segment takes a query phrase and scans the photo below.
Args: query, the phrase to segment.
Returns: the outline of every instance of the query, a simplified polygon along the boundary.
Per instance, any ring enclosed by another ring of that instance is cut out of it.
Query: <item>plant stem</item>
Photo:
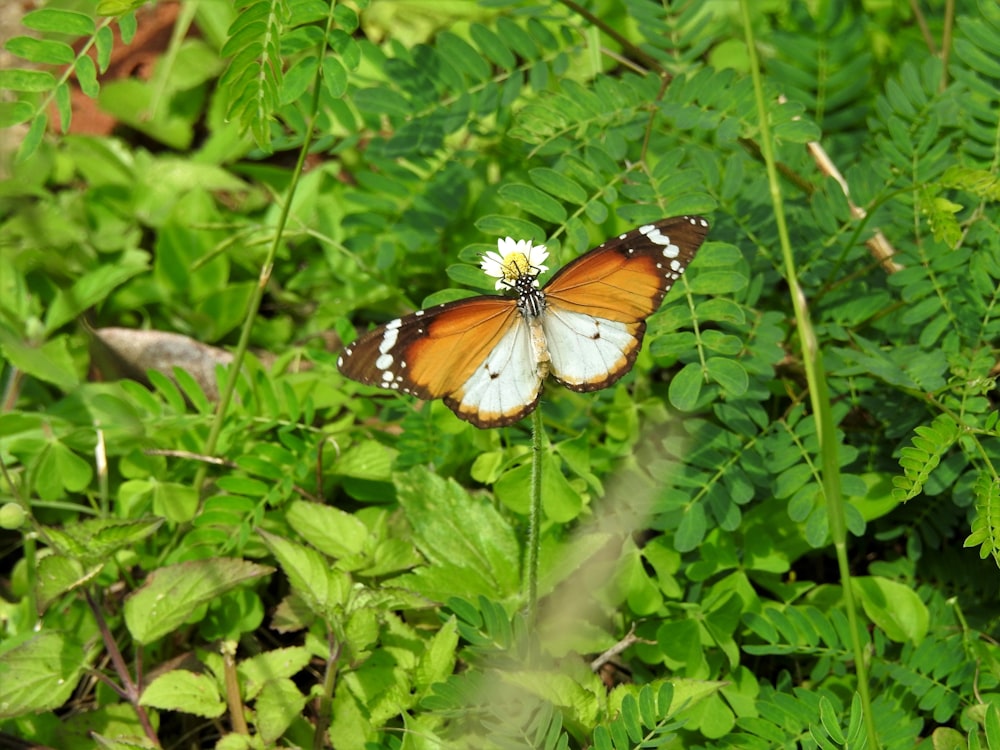
[[[213,456],[223,427],[249,344],[250,335],[273,268],[274,261],[286,226],[296,190],[314,134],[322,84],[322,66],[318,66],[312,89],[313,93],[310,109],[310,115],[300,151],[275,229],[275,235],[261,269],[258,282],[249,303],[238,343],[233,355],[233,360],[228,369],[226,381],[219,399],[218,407],[203,452],[209,456]],[[194,485],[199,497],[208,469],[208,464],[202,464],[196,474]]]
[[[748,0],[741,0],[741,9],[761,132],[760,144],[766,167],[779,238],[784,259],[786,279],[789,285],[799,333],[811,404],[820,445],[822,481],[830,531],[838,562],[846,612],[849,622],[857,676],[857,688],[861,700],[869,747],[880,748],[871,705],[865,652],[862,647],[850,569],[847,557],[847,536],[846,517],[840,483],[836,430],[833,420],[827,383],[815,331],[812,325],[805,296],[799,284],[786,221],[771,134],[768,108],[765,102]]]
[[[536,408],[532,416],[532,464],[529,515],[529,527],[525,576],[526,580],[527,618],[529,627],[535,624],[537,613],[537,588],[541,509],[541,468],[543,437],[543,427],[540,408]]]
[[[122,693],[135,712],[146,736],[157,748],[161,747],[158,737],[143,706],[139,704],[140,688],[133,680],[116,641],[107,624],[100,609],[88,588],[84,587],[83,592],[88,605],[93,615],[113,666],[121,682]]]

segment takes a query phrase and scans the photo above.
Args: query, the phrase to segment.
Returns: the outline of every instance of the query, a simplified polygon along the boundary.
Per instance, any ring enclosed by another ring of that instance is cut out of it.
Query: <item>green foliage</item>
[[[23,162],[32,156],[41,143],[49,124],[49,108],[54,105],[59,117],[59,130],[69,132],[72,120],[71,95],[71,79],[87,97],[96,98],[101,90],[97,75],[106,71],[110,62],[114,41],[109,19],[100,22],[80,12],[56,8],[42,8],[28,13],[20,20],[26,29],[46,35],[43,39],[27,35],[10,38],[5,42],[5,49],[25,61],[30,67],[9,68],[0,72],[0,88],[17,93],[13,101],[5,101],[0,113],[0,127],[5,128],[22,123],[28,123],[28,132],[21,142],[18,159]],[[136,27],[133,15],[123,15],[117,24],[125,44],[133,37]],[[77,41],[77,51],[65,42],[66,37]],[[132,8],[122,8],[119,13],[131,13]],[[56,73],[46,70],[47,65],[54,67]]]
[[[0,641],[0,731],[53,747],[90,747],[94,739],[136,745],[543,748],[740,747],[911,747],[920,740],[979,748],[1000,742],[997,570],[1000,565],[1000,444],[996,379],[1000,358],[999,73],[1000,11],[992,0],[959,0],[955,19],[903,4],[789,3],[751,9],[797,275],[814,331],[794,326],[741,19],[727,4],[598,0],[589,4],[264,2],[191,6],[149,78],[105,79],[119,26],[123,45],[137,32],[132,2],[102,2],[103,20],[62,7],[32,10],[5,46],[19,61],[0,74],[0,126],[22,125],[20,148],[0,189],[0,345],[4,394],[0,415],[0,524],[10,549]],[[707,215],[713,230],[694,262],[653,317],[633,371],[610,389],[581,395],[553,385],[542,395],[540,616],[522,613],[532,445],[525,425],[481,432],[438,403],[424,404],[345,381],[335,370],[336,349],[359,331],[425,305],[493,289],[477,268],[480,254],[505,235],[546,243],[554,268],[636,224],[687,212]],[[813,413],[801,350],[814,344],[822,356],[835,429],[825,432]],[[113,138],[75,134],[71,91],[96,100],[121,126]],[[850,569],[831,566],[831,512],[843,511]],[[219,415],[229,355],[193,342],[244,351],[233,397]],[[834,455],[843,497],[828,496],[825,456]],[[843,611],[845,593],[859,600],[857,628]],[[843,174],[817,166],[817,143]]]

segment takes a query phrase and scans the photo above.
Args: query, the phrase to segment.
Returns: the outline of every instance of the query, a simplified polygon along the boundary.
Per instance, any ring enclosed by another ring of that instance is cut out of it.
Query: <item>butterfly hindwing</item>
[[[501,426],[519,420],[535,406],[542,380],[537,374],[528,325],[517,309],[516,300],[499,296],[481,296],[449,303],[417,312],[389,322],[365,334],[347,348],[337,365],[343,374],[362,383],[399,391],[427,400],[441,398],[456,414],[480,427]]]
[[[667,219],[635,229],[603,244],[564,267],[544,288],[546,303],[543,325],[554,377],[569,388],[580,391],[597,390],[611,385],[630,370],[638,354],[645,330],[645,319],[657,309],[666,294],[693,258],[707,234],[708,224],[703,218],[683,216]]]

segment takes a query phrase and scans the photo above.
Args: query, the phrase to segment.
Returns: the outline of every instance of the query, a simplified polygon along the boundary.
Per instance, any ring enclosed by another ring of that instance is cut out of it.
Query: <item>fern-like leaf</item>
[[[7,41],[5,49],[34,66],[49,66],[62,71],[56,73],[28,68],[11,67],[0,72],[0,89],[17,93],[15,100],[0,106],[0,128],[28,122],[28,130],[21,143],[17,156],[19,163],[28,159],[39,146],[48,126],[48,112],[50,104],[56,104],[61,131],[67,132],[71,124],[72,114],[70,91],[70,79],[75,76],[82,93],[95,99],[101,91],[97,76],[106,70],[110,62],[113,37],[110,28],[111,18],[98,23],[91,17],[79,12],[54,8],[44,8],[27,13],[21,21],[24,26],[42,34],[42,38],[18,36]],[[135,19],[128,14],[119,21],[123,41],[127,44],[134,33]],[[77,39],[76,50],[62,38],[67,36]],[[88,55],[92,47],[96,50],[97,63]],[[44,38],[48,34],[59,35],[59,39]]]
[[[957,425],[951,417],[943,414],[937,417],[931,425],[922,425],[915,428],[911,446],[903,447],[899,462],[905,474],[893,478],[893,495],[896,500],[905,502],[920,494],[930,474],[939,464],[942,456],[949,450],[957,439],[959,433]]]
[[[280,35],[289,11],[284,0],[262,0],[245,5],[228,30],[229,37],[220,54],[231,58],[227,69],[220,80],[220,89],[228,93],[227,116],[238,120],[244,130],[250,132],[259,148],[268,149],[270,141],[270,118],[279,101],[279,94],[283,81],[283,61],[281,56]]]
[[[619,715],[614,719],[597,727],[593,734],[593,747],[597,750],[630,750],[665,746],[680,727],[680,723],[672,720],[673,684],[663,681],[658,687],[652,684],[641,687],[637,695],[627,694],[622,699]]]
[[[1000,566],[1000,479],[984,471],[979,474],[974,489],[976,500],[976,515],[972,524],[972,532],[965,541],[964,546],[970,547],[979,545],[981,558],[992,554],[996,563]]]

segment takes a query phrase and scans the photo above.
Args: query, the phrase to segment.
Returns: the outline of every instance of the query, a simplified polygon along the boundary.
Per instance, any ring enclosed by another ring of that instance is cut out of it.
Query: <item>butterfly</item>
[[[608,387],[625,375],[632,367],[640,349],[647,317],[657,310],[664,297],[694,257],[709,229],[708,221],[698,216],[679,216],[647,224],[611,239],[564,266],[540,289],[537,278],[544,270],[545,248],[509,238],[498,243],[503,254],[489,253],[482,264],[485,271],[499,277],[496,288],[514,291],[514,296],[483,295],[446,303],[398,318],[358,337],[337,360],[340,372],[353,380],[429,400],[440,398],[459,417],[480,428],[504,427],[521,419],[535,409],[548,374],[573,391],[586,392]]]

